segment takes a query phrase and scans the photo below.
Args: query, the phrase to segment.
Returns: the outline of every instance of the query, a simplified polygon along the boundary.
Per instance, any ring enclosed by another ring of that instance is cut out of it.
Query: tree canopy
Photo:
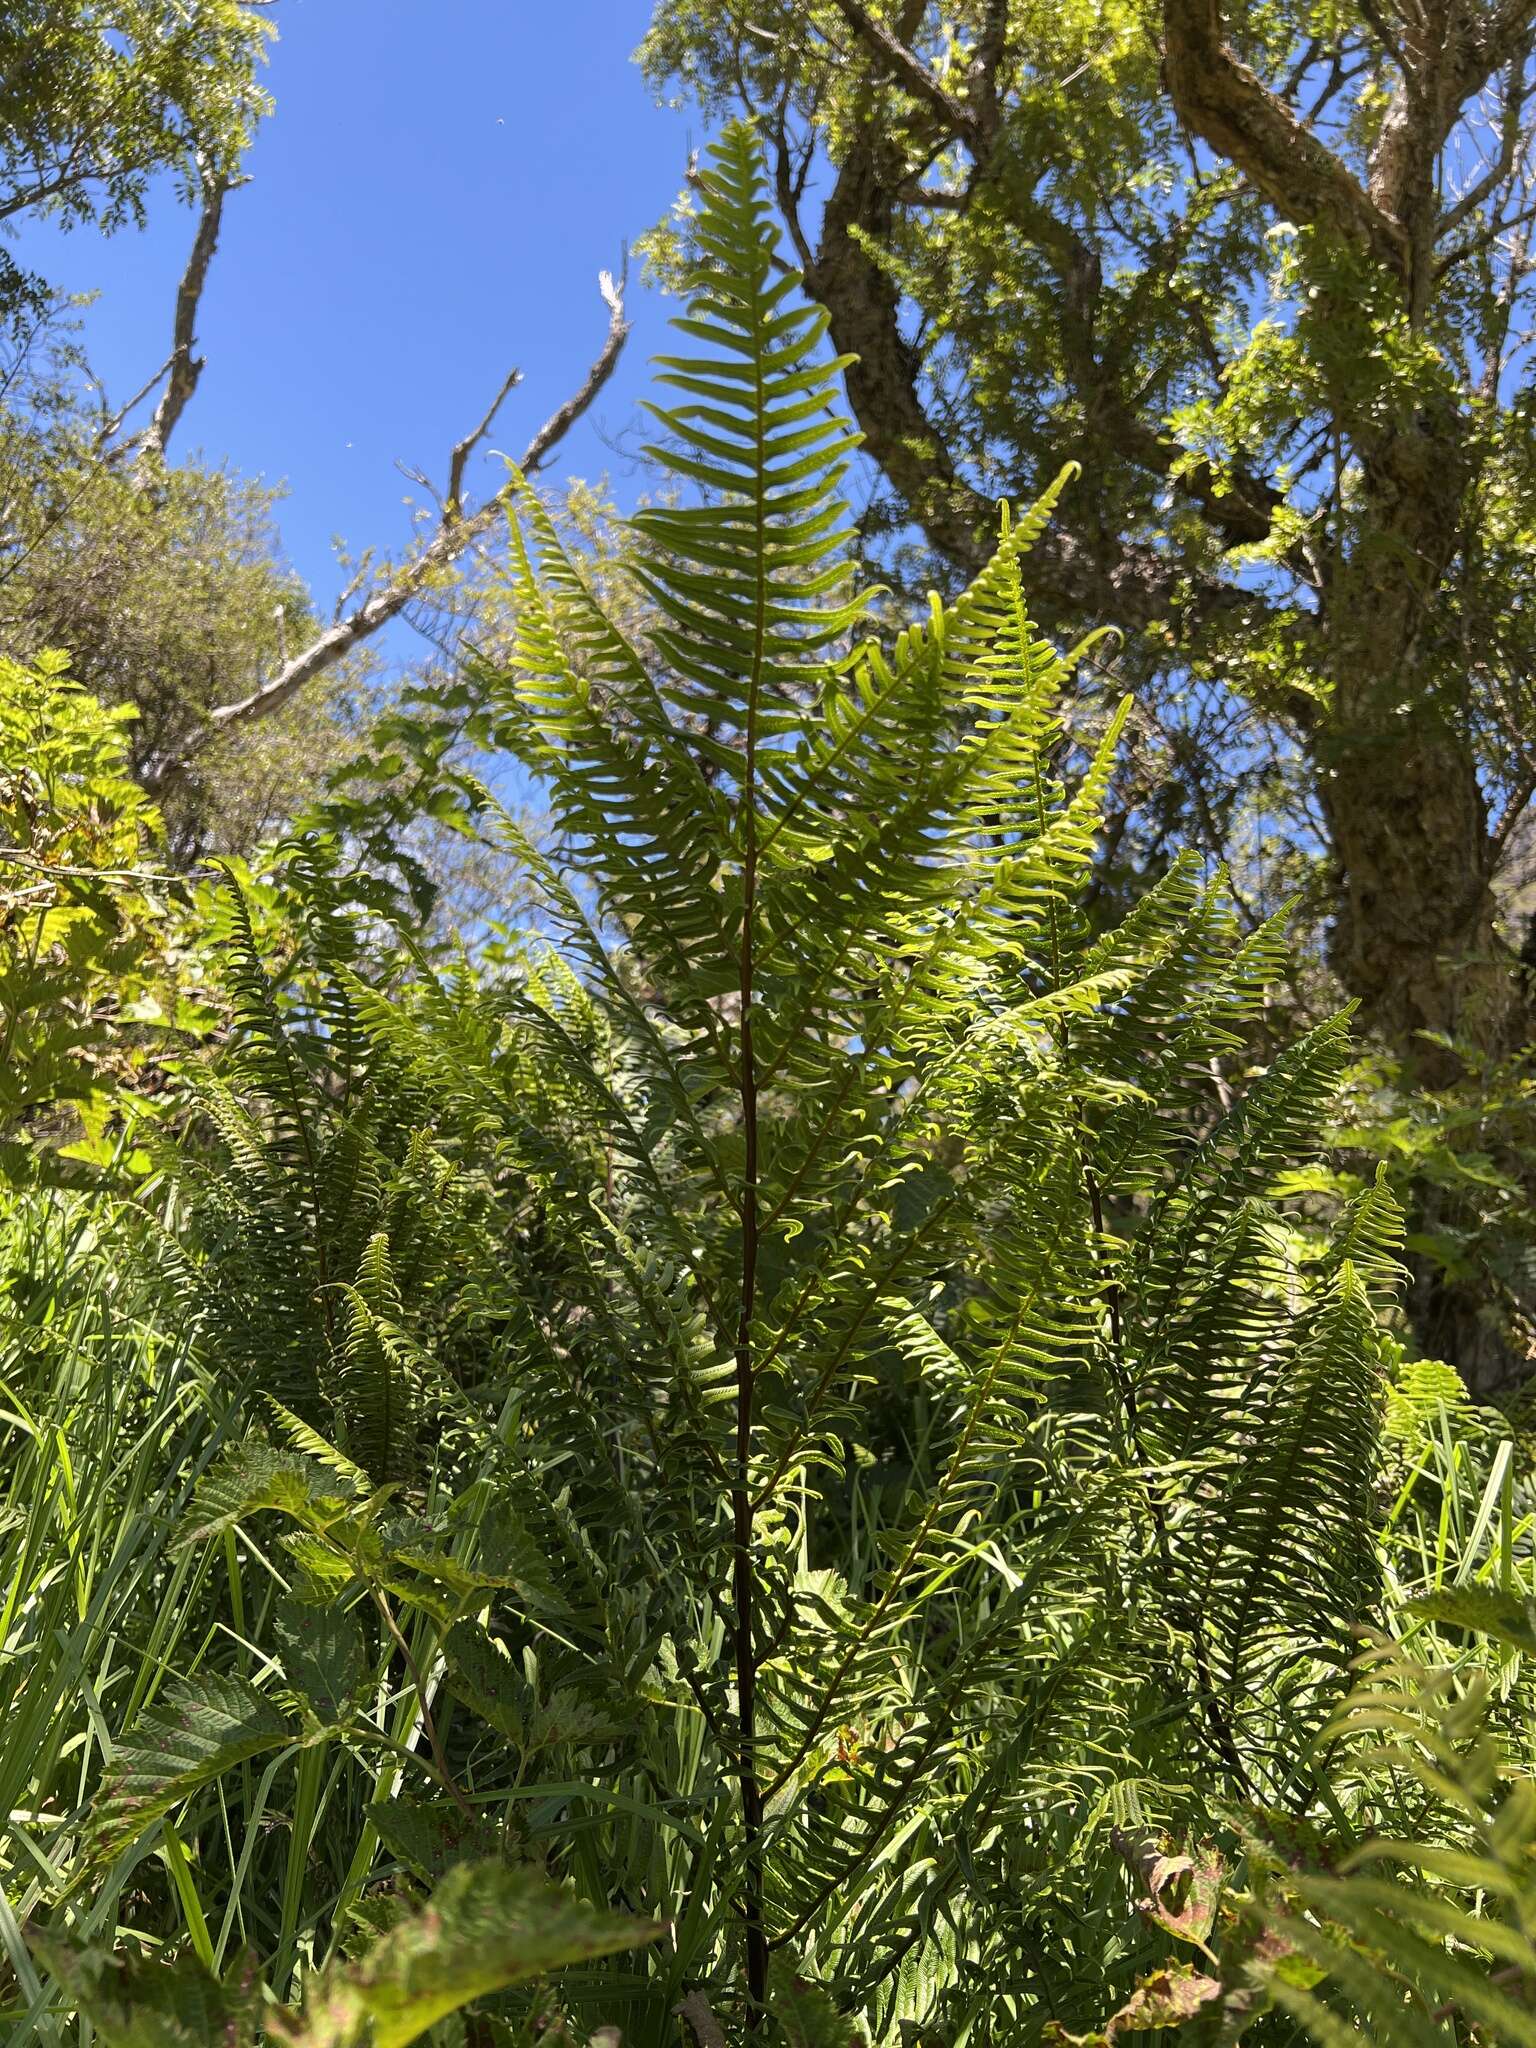
[[[1536,778],[1532,650],[1522,586],[1536,506],[1530,457],[1533,9],[1495,4],[1440,8],[1057,5],[835,1],[771,11],[662,1],[641,55],[658,83],[676,79],[710,108],[743,102],[761,118],[775,167],[775,190],[849,368],[849,399],[885,485],[868,520],[872,542],[910,558],[913,528],[939,562],[968,575],[984,555],[994,497],[1035,490],[1068,457],[1083,471],[1038,559],[1034,600],[1054,628],[1113,623],[1128,635],[1114,679],[1136,690],[1148,736],[1119,845],[1134,887],[1146,850],[1188,832],[1256,876],[1254,912],[1268,909],[1296,873],[1272,842],[1317,849],[1311,892],[1333,974],[1417,1086],[1445,1087],[1527,1045],[1533,1024],[1519,929],[1506,909]],[[1440,1300],[1441,1340],[1508,1372],[1474,1306]],[[1255,863],[1251,835],[1273,823]]]
[[[106,233],[143,220],[152,184],[160,174],[172,174],[184,198],[200,204],[207,189],[230,183],[267,103],[258,75],[270,29],[267,16],[247,0],[66,0],[15,0],[0,20],[0,225],[40,212]],[[47,286],[0,251],[0,320],[37,312]]]

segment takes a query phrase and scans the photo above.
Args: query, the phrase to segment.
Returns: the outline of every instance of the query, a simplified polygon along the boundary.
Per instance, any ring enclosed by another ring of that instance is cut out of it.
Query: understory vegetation
[[[1126,879],[1124,786],[1143,711],[1103,633],[1037,625],[1031,578],[1085,484],[1070,462],[916,603],[857,521],[850,371],[780,229],[788,161],[765,122],[730,119],[690,175],[688,210],[658,242],[682,303],[655,371],[651,497],[623,521],[513,471],[493,588],[435,595],[468,616],[453,661],[391,696],[297,710],[273,790],[201,738],[222,717],[177,681],[216,641],[222,693],[296,672],[241,623],[275,588],[285,631],[313,625],[297,586],[245,546],[269,501],[137,449],[112,468],[93,535],[44,519],[0,603],[0,1079],[0,2036],[9,2048],[726,2048],[1104,2048],[1137,2035],[1198,2044],[1536,2044],[1536,1452],[1519,1383],[1491,1407],[1424,1332],[1502,1272],[1500,1357],[1520,1344],[1529,1271],[1525,1052],[1405,1024],[1400,1042],[1328,967],[1296,902],[1259,903],[1196,831]],[[189,519],[216,532],[217,635],[158,631],[189,558],[135,569]],[[432,576],[457,547],[459,456]],[[50,646],[55,616],[96,623],[69,655]],[[99,615],[79,599],[91,563],[110,565]],[[234,0],[213,21],[254,61]]]

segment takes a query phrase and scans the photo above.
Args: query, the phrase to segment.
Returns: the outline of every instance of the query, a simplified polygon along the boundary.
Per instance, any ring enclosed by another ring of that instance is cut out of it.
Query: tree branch
[[[168,356],[147,381],[121,406],[113,413],[105,418],[95,437],[93,447],[98,454],[106,452],[128,417],[158,385],[172,367],[175,356]],[[116,459],[124,452],[122,447],[110,451],[109,459]],[[130,441],[125,447],[133,446]]]
[[[1379,207],[1349,169],[1295,119],[1288,107],[1232,51],[1224,40],[1219,0],[1164,0],[1164,76],[1177,112],[1192,132],[1234,165],[1287,217],[1302,224],[1326,226],[1364,247],[1398,279],[1407,281],[1409,255],[1404,228]]]
[[[1480,206],[1496,192],[1513,171],[1521,140],[1521,114],[1528,92],[1524,79],[1524,65],[1517,59],[1512,61],[1504,101],[1497,154],[1487,171],[1456,201],[1443,212],[1436,226],[1436,239],[1442,239],[1456,230],[1475,213]]]
[[[933,76],[921,59],[883,23],[874,17],[856,0],[833,0],[840,14],[866,48],[881,59],[912,95],[936,113],[948,131],[979,147],[984,140],[983,125],[971,108],[948,92]]]
[[[482,506],[468,517],[460,516],[450,498],[438,533],[422,552],[401,567],[389,581],[329,627],[250,696],[215,708],[208,713],[208,735],[269,716],[387,623],[505,513],[520,484],[514,475]],[[621,287],[604,271],[599,282],[611,315],[605,343],[580,387],[535,433],[517,465],[522,477],[536,475],[564,436],[595,400],[613,372],[629,334]],[[157,794],[187,771],[186,760],[170,763],[147,781]],[[489,422],[484,424],[460,446],[467,452]]]
[[[209,267],[217,246],[224,200],[232,180],[202,167],[203,201],[197,229],[176,297],[168,383],[151,422],[139,444],[139,463],[164,462],[168,442],[196,389],[206,359],[194,354],[196,321]]]
[[[512,389],[521,382],[521,372],[514,367],[508,373],[503,383],[479,424],[472,432],[455,444],[451,454],[444,514],[457,519],[462,509],[462,491],[464,471],[470,455],[489,430],[502,404]]]

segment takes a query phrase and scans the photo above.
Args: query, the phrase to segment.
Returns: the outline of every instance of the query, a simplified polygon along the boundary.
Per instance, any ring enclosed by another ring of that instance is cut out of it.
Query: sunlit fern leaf
[[[1269,1882],[1272,1931],[1310,1960],[1315,1979],[1309,1987],[1281,1969],[1269,1981],[1273,1998],[1324,2048],[1341,2039],[1376,2038],[1383,2042],[1443,2042],[1447,2020],[1458,2014],[1483,2037],[1520,2048],[1536,2045],[1531,1993],[1536,1989],[1536,1798],[1527,1779],[1505,1761],[1487,1723],[1488,1703],[1480,1686],[1465,1687],[1450,1670],[1424,1665],[1394,1646],[1379,1642],[1362,1661],[1366,1676],[1327,1729],[1329,1766],[1341,1787],[1355,1772],[1376,1791],[1386,1821],[1400,1802],[1394,1787],[1409,1789],[1415,1834],[1393,1837],[1389,1822],[1353,1852],[1336,1875],[1280,1870]]]
[[[771,1995],[771,2009],[790,2048],[865,2048],[866,2037],[861,2027],[837,2006],[824,1987],[787,1973],[775,1979]]]
[[[363,1495],[370,1489],[368,1475],[314,1429],[269,1396],[267,1404],[281,1433],[297,1452],[334,1472],[354,1494]]]
[[[866,601],[849,593],[845,506],[837,495],[856,436],[842,417],[836,362],[819,353],[827,315],[798,297],[798,276],[773,274],[778,238],[759,149],[749,130],[737,123],[712,148],[702,175],[709,201],[699,227],[699,259],[689,279],[689,312],[675,323],[681,333],[708,344],[709,354],[659,358],[660,380],[681,394],[678,404],[653,410],[672,438],[654,453],[674,475],[706,486],[707,503],[644,510],[633,526],[653,547],[634,567],[665,618],[654,634],[672,679],[662,685],[682,712],[721,729],[711,754],[736,781],[741,830],[755,832],[755,749],[799,728],[804,693],[819,685],[827,652],[842,643]]]
[[[418,1454],[418,1426],[430,1362],[405,1326],[403,1302],[395,1279],[388,1235],[380,1230],[370,1238],[358,1266],[355,1280],[340,1289],[345,1303],[344,1329],[336,1353],[333,1399],[348,1457],[356,1460],[377,1484],[402,1480],[411,1472]]]

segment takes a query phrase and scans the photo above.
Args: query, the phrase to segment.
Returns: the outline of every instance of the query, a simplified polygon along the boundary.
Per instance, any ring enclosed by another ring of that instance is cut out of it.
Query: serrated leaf
[[[1525,1651],[1536,1651],[1536,1603],[1518,1595],[1476,1585],[1449,1586],[1407,1602],[1410,1611],[1431,1620],[1477,1632]]]
[[[1188,2022],[1200,2018],[1212,2001],[1221,1997],[1222,1987],[1218,1980],[1183,1964],[1156,1971],[1143,1978],[1124,2005],[1110,2018],[1103,2029],[1083,2034],[1070,2033],[1058,2022],[1048,2022],[1041,2039],[1052,2048],[1110,2048],[1125,2035],[1182,2028]]]
[[[542,1873],[481,1861],[452,1868],[424,1908],[400,1923],[360,1961],[321,1971],[307,1983],[301,2012],[273,2015],[268,2024],[271,2038],[302,2048],[404,2048],[434,2024],[478,1998],[574,1964],[651,1942],[664,1931],[659,1924],[593,1907],[552,1886]]]
[[[75,2013],[92,2024],[104,2048],[241,2048],[255,2038],[260,1996],[252,1961],[243,1958],[222,1981],[208,1972],[195,1956],[184,1955],[170,1962],[87,1946],[47,1933],[31,1935],[32,1947],[66,1993]]]
[[[321,1606],[290,1597],[279,1600],[273,1615],[273,1633],[282,1668],[291,1688],[325,1728],[344,1723],[368,1682],[369,1669],[362,1629],[356,1615],[331,1603]]]
[[[99,1848],[110,1854],[139,1836],[194,1791],[242,1761],[296,1740],[296,1732],[271,1700],[243,1679],[208,1673],[194,1684],[176,1683],[168,1687],[159,1704],[141,1716],[117,1747],[112,1767],[98,1794],[94,1828]]]
[[[316,1534],[357,1510],[361,1495],[313,1459],[252,1440],[231,1447],[198,1485],[193,1507],[194,1525],[181,1542],[190,1543],[216,1535],[259,1511],[283,1512]]]
[[[500,1821],[487,1817],[468,1818],[451,1802],[420,1802],[397,1799],[370,1804],[364,1811],[388,1850],[417,1874],[435,1883],[457,1864],[498,1857],[505,1861],[509,1844],[508,1830]]]

